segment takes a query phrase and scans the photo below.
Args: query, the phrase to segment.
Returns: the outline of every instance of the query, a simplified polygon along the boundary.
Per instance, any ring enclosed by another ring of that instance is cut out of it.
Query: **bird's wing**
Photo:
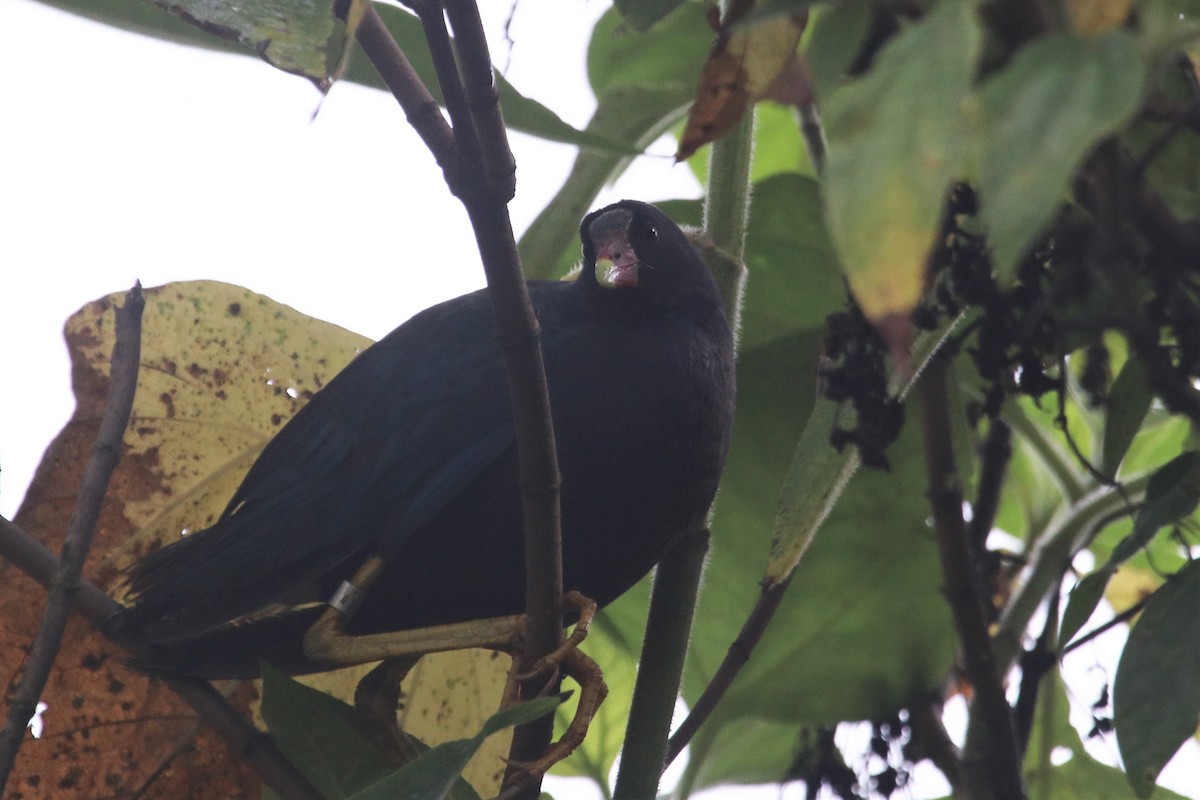
[[[264,449],[218,523],[142,560],[128,578],[135,597],[125,624],[142,639],[163,639],[184,635],[252,611],[387,542],[392,549],[457,496],[514,444],[511,410],[487,297],[476,292],[424,312],[360,355],[304,407]]]

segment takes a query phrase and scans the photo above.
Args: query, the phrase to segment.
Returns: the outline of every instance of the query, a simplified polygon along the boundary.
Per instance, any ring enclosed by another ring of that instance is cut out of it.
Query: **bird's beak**
[[[596,262],[597,281],[602,285],[610,288],[621,287],[636,287],[638,283],[638,272],[640,264],[631,247],[627,246],[617,253],[610,255],[598,255]]]
[[[639,282],[640,261],[629,241],[629,227],[633,216],[627,209],[614,209],[597,218],[589,227],[589,233],[596,250],[596,277],[599,284],[608,288],[625,287],[636,287]]]

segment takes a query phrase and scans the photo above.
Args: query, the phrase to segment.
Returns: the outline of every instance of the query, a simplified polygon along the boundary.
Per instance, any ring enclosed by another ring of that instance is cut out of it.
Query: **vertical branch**
[[[426,119],[429,94],[391,37],[357,36],[367,56],[383,76],[397,76],[387,83],[408,115],[428,122],[428,135],[420,133],[441,164],[450,189],[465,206],[478,244],[493,307],[495,327],[508,382],[516,433],[525,542],[526,600],[527,621],[523,670],[559,646],[562,634],[562,591],[560,482],[545,371],[540,346],[540,328],[523,278],[507,205],[515,190],[515,163],[508,143],[493,76],[490,56],[477,7],[472,0],[446,0],[444,17],[439,2],[413,2],[421,18],[452,123],[451,145],[446,144],[445,120]],[[510,757],[513,763],[532,760],[544,754],[552,733],[550,720],[540,720],[517,728]],[[450,47],[445,29],[447,15],[457,41]],[[525,686],[526,693],[545,687]],[[452,154],[453,162],[442,161],[445,154]],[[538,785],[529,790],[536,798]]]
[[[709,543],[708,531],[687,534],[670,549],[658,567],[653,586],[648,620],[621,760],[613,796],[614,800],[637,800],[657,795],[660,776],[665,767],[665,750],[680,683],[699,586],[699,580]],[[664,614],[663,609],[676,609],[675,614]]]
[[[540,344],[540,329],[523,276],[507,206],[515,191],[515,162],[509,147],[482,23],[474,0],[449,0],[445,6],[456,38],[457,71],[470,116],[469,129],[455,121],[456,140],[469,135],[477,147],[478,163],[464,163],[459,174],[465,179],[460,187],[450,186],[467,209],[481,255],[495,314],[495,325],[508,381],[516,431],[522,508],[525,532],[526,626],[523,671],[562,644],[561,485],[546,377]],[[548,717],[519,727],[515,732],[509,760],[515,765],[541,757],[551,740],[553,721]],[[545,688],[536,679],[523,687],[522,695],[534,695]],[[539,777],[522,794],[535,799],[541,790]]]
[[[9,715],[0,737],[0,787],[6,783],[59,649],[69,614],[79,589],[82,570],[110,479],[120,457],[122,439],[129,420],[137,385],[141,340],[141,319],[144,303],[140,282],[127,293],[125,304],[116,311],[116,337],[111,362],[109,394],[64,541],[59,566],[51,584],[46,610],[31,646],[23,675],[10,703]]]
[[[617,797],[631,798],[655,795],[659,777],[675,753],[667,754],[669,724],[678,695],[699,586],[708,545],[708,531],[690,533],[665,554],[656,571],[645,638],[626,731],[625,752],[634,757],[623,757],[617,780]],[[733,295],[724,297],[731,328],[737,330],[736,316],[740,306],[742,261],[749,202],[749,178],[755,117],[751,110],[733,130],[713,144],[704,214],[704,232],[730,263],[720,265],[722,270],[738,275],[739,279],[718,281]]]
[[[931,359],[921,384],[921,416],[931,503],[942,571],[943,590],[951,609],[960,642],[967,675],[976,691],[971,714],[977,714],[987,737],[976,752],[967,752],[964,757],[964,782],[971,798],[994,798],[998,800],[1020,800],[1026,796],[1011,713],[1004,691],[985,621],[985,596],[981,587],[972,546],[962,514],[962,485],[955,461],[949,397],[949,359],[944,355]]]
[[[473,0],[448,0],[447,9],[456,38],[458,58],[466,101],[474,124],[483,168],[483,181],[489,192],[508,200],[515,194],[515,159],[511,151],[495,85],[492,65],[477,5]]]

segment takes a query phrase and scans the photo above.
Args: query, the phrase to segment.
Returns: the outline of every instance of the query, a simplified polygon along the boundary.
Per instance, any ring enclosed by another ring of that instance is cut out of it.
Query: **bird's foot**
[[[597,609],[596,602],[576,591],[571,591],[563,594],[564,606],[574,607],[579,616],[575,628],[559,647],[533,664],[530,668],[520,673],[510,673],[503,705],[517,701],[520,683],[541,678],[546,680],[538,696],[551,692],[557,684],[559,675],[564,673],[572,678],[580,687],[580,696],[575,715],[561,738],[550,745],[545,754],[532,761],[519,763],[510,762],[510,770],[505,782],[505,791],[530,785],[556,763],[566,758],[583,742],[591,722],[608,692],[601,669],[595,661],[578,649],[578,645],[586,638],[588,629]]]
[[[575,715],[568,727],[559,740],[551,744],[542,756],[532,761],[519,763],[509,762],[510,769],[500,797],[504,797],[506,792],[531,785],[555,764],[569,756],[584,740],[591,722],[608,693],[601,669],[595,661],[581,651],[573,647],[565,652],[555,651],[555,660],[548,668],[557,675],[559,670],[573,678],[580,686],[580,696]]]
[[[572,608],[578,613],[578,620],[573,630],[555,650],[540,659],[524,672],[511,674],[510,681],[523,682],[544,676],[550,680],[557,679],[560,666],[568,653],[574,652],[586,637],[592,620],[597,610],[595,601],[573,590],[562,594],[562,606]]]

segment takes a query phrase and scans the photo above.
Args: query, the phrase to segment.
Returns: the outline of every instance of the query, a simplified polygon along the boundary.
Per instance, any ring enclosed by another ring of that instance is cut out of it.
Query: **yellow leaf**
[[[1132,0],[1066,0],[1066,9],[1073,28],[1077,33],[1087,36],[1099,35],[1123,24],[1132,10]]]
[[[720,137],[737,123],[750,105],[768,96],[782,76],[789,75],[796,63],[796,50],[807,21],[807,14],[771,16],[761,23],[734,27],[739,18],[732,15],[723,22],[721,31],[702,72],[700,84],[675,159],[683,160],[689,157],[700,147]]]

